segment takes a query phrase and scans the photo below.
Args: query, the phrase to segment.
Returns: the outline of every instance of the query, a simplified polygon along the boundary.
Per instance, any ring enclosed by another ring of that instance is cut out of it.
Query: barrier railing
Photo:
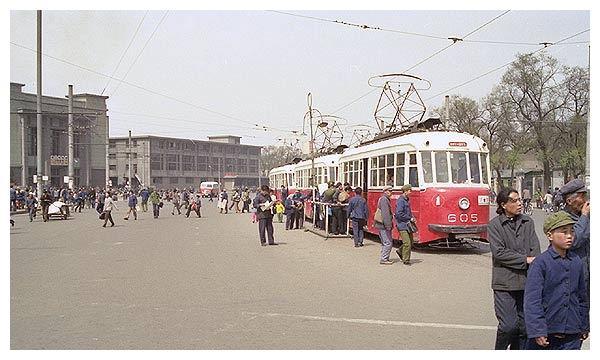
[[[312,228],[304,226],[306,230],[326,238],[335,237],[349,237],[350,220],[346,213],[345,228],[345,232],[336,234],[330,232],[330,217],[333,217],[334,208],[344,212],[348,204],[338,204],[322,202],[313,202],[312,207],[313,212],[312,215],[312,221],[313,225]],[[306,211],[307,207],[304,208],[304,217],[307,217]],[[320,227],[321,221],[324,221],[323,228]]]

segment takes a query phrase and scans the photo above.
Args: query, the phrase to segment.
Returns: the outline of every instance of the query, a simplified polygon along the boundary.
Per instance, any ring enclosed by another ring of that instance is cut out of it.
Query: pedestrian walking
[[[115,224],[112,217],[112,211],[114,210],[118,210],[118,209],[116,205],[115,200],[118,196],[116,194],[111,196],[111,195],[112,194],[108,193],[105,200],[105,204],[103,213],[104,215],[104,222],[103,227],[107,227],[106,226],[109,220],[111,223],[111,227],[114,227]]]
[[[550,243],[550,247],[533,261],[528,272],[524,298],[524,306],[525,322],[528,339],[525,349],[572,350],[581,350],[582,341],[588,338],[590,329],[589,320],[589,298],[582,259],[571,250],[574,238],[573,226],[576,222],[572,219],[571,215],[562,210],[547,217],[544,223],[543,230]]]
[[[273,214],[271,210],[273,206],[273,200],[270,196],[270,188],[266,185],[262,185],[260,189],[260,193],[256,195],[253,202],[253,206],[256,210],[256,214],[259,225],[259,235],[261,246],[267,246],[267,238],[268,236],[268,245],[279,245],[274,240],[274,231],[272,222],[273,218]],[[267,236],[264,236],[266,231]]]
[[[162,204],[161,199],[159,193],[155,190],[153,190],[149,198],[150,203],[152,204],[153,210],[153,216],[155,219],[159,217],[161,204]]]
[[[246,187],[242,193],[241,198],[242,205],[242,209],[241,212],[243,213],[245,212],[243,211],[250,212],[250,203],[251,203],[249,191],[248,187]]]
[[[178,191],[176,190],[173,194],[172,200],[173,204],[172,214],[173,216],[176,209],[178,213],[178,215],[181,215],[181,211],[180,210],[181,206],[180,199],[180,195]]]
[[[375,222],[374,226],[379,230],[379,236],[382,244],[380,256],[380,264],[385,265],[390,265],[394,263],[389,258],[393,242],[392,237],[393,213],[390,198],[392,194],[392,186],[389,185],[384,187],[382,196],[379,198],[375,215]]]
[[[289,195],[288,195],[284,202],[284,212],[286,220],[285,221],[285,229],[290,231],[293,227],[293,223],[295,218],[295,208],[293,198],[293,194]]]
[[[277,204],[275,205],[276,213],[278,218],[278,222],[281,223],[283,222],[283,216],[285,211],[285,207],[282,203],[281,201],[277,201]]]
[[[526,335],[523,311],[523,300],[528,266],[541,253],[533,219],[526,215],[522,214],[523,207],[522,200],[515,189],[504,188],[497,194],[497,216],[488,223],[488,235],[492,256],[492,284],[495,314],[499,322],[496,337],[495,350],[505,350],[509,347],[513,350],[523,349],[526,341]]]
[[[10,187],[10,211],[14,211],[13,212],[17,210],[17,204],[16,206],[17,197],[16,188],[15,190],[14,185],[11,184]]]
[[[229,210],[233,210],[232,209],[235,205],[235,212],[238,213],[240,212],[239,203],[241,199],[241,195],[239,191],[239,189],[235,189],[232,197],[232,201],[230,207],[229,205]]]
[[[565,210],[575,222],[573,226],[574,234],[573,242],[570,251],[574,253],[580,257],[584,265],[584,277],[587,288],[588,302],[589,304],[590,284],[590,205],[587,194],[587,189],[583,180],[579,179],[574,179],[563,186],[559,191],[565,203]]]
[[[350,200],[348,204],[347,211],[348,215],[351,220],[352,227],[353,233],[354,247],[362,247],[364,238],[364,226],[366,225],[368,217],[368,209],[366,201],[362,196],[362,188],[358,187],[354,190],[355,194]]]
[[[196,197],[192,196],[190,198],[190,203],[187,210],[186,214],[186,218],[189,218],[190,212],[193,211],[197,214],[198,218],[201,218],[201,202],[200,195],[196,193]]]
[[[103,212],[105,203],[106,194],[104,190],[102,190],[98,195],[98,203],[96,209],[96,210],[99,214]]]
[[[26,199],[25,201],[26,207],[28,211],[30,221],[31,223],[36,216],[37,206],[38,203],[37,200],[33,195],[33,193],[30,193]]]
[[[45,189],[44,188],[40,201],[42,209],[42,213],[43,221],[46,222],[49,220],[48,210],[50,205],[52,202],[52,198],[49,192]]]
[[[411,191],[411,184],[406,184],[401,188],[402,193],[398,198],[396,202],[396,209],[395,213],[396,225],[400,235],[402,242],[401,248],[395,251],[404,265],[410,265],[411,249],[413,241],[413,233],[416,232],[416,221],[412,214],[411,208],[409,202],[409,198]]]
[[[147,205],[149,198],[150,194],[148,190],[149,189],[144,188],[140,191],[141,203],[141,207],[143,212],[147,212],[148,210],[148,205]]]
[[[136,207],[138,202],[137,197],[132,190],[129,193],[128,201],[128,205],[129,209],[127,214],[124,218],[124,220],[128,220],[131,213],[133,213],[134,217],[134,220],[137,220],[137,211]]]
[[[223,213],[223,210],[226,215],[228,212],[228,207],[227,209],[228,201],[228,195],[226,190],[224,188],[220,194],[219,201],[220,214],[221,213]]]

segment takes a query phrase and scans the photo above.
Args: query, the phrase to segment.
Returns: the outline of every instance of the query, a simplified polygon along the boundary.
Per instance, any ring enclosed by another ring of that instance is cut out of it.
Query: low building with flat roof
[[[162,189],[173,188],[186,188],[191,187],[198,189],[201,181],[217,181],[228,189],[235,187],[251,187],[259,185],[259,162],[261,151],[261,146],[245,145],[240,143],[240,137],[230,135],[211,137],[207,140],[187,139],[148,135],[136,135],[131,138],[131,151],[129,149],[129,140],[127,136],[110,138],[108,155],[110,180],[115,187],[127,184],[129,180],[129,153],[131,152],[131,185],[134,188],[142,186]],[[261,181],[266,184],[266,178],[262,177]]]

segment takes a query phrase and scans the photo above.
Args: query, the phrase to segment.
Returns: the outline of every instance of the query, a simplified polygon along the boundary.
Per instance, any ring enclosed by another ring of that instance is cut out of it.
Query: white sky
[[[108,78],[47,57],[43,57],[43,94],[62,97],[67,94],[67,84],[74,84],[74,91],[109,95],[110,136],[126,135],[129,128],[136,134],[155,134],[180,137],[203,138],[211,134],[231,134],[243,136],[243,143],[266,145],[277,143],[277,139],[292,136],[289,130],[302,130],[302,118],[307,110],[306,93],[312,92],[314,107],[326,115],[372,90],[367,83],[370,76],[402,72],[449,44],[450,41],[354,27],[266,11],[169,11],[161,24],[157,26],[167,11],[157,10],[148,12],[134,39],[134,32],[147,11],[52,11],[43,11],[43,53],[103,74],[112,74],[129,43],[133,41],[113,77],[122,79],[131,67],[125,79],[128,83],[168,96],[157,95],[112,79],[107,88]],[[291,13],[402,31],[445,37],[461,37],[501,14],[505,10],[461,11],[329,11],[285,10]],[[540,46],[473,43],[462,42],[457,44],[408,72],[429,80],[432,85],[430,90],[420,93],[426,99],[513,60],[516,54],[536,50]],[[533,11],[513,10],[471,35],[468,39],[516,42],[554,42],[590,28],[589,11]],[[26,84],[23,91],[36,93],[35,52],[10,44],[10,81]],[[36,42],[36,14],[34,10],[10,11],[10,42],[35,50]],[[379,94],[377,90],[335,114],[351,124],[364,123],[375,126],[373,114]],[[548,47],[548,52],[567,65],[588,66],[588,43]],[[503,74],[504,68],[452,92],[478,99],[486,95]],[[440,106],[443,94],[425,101],[428,109]],[[566,42],[586,42],[591,37],[589,31]],[[288,131],[258,131],[253,124]],[[155,29],[155,34],[141,51]],[[225,116],[202,110],[209,109]]]

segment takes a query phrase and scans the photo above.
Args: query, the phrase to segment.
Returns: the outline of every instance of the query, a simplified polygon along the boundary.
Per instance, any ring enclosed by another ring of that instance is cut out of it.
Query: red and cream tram
[[[470,134],[442,131],[430,131],[428,132],[415,132],[346,150],[340,159],[341,182],[350,182],[352,187],[361,186],[369,207],[368,231],[377,234],[378,230],[374,228],[373,217],[384,186],[389,185],[394,187],[391,200],[393,209],[400,193],[399,189],[405,184],[410,184],[412,188],[410,199],[411,208],[417,223],[418,232],[414,234],[415,245],[448,246],[456,245],[467,239],[486,240],[489,215],[489,187],[490,179],[488,147],[483,140]],[[400,239],[394,226],[393,239]]]
[[[295,165],[285,165],[272,169],[269,173],[269,182],[270,188],[276,191],[277,198],[281,200],[286,200],[281,198],[281,185],[288,189],[289,193],[294,193],[296,190],[295,175],[294,171]]]
[[[411,184],[410,204],[417,223],[418,232],[414,234],[415,245],[441,246],[447,247],[459,244],[469,239],[485,241],[489,214],[489,197],[490,181],[489,158],[487,146],[483,140],[470,134],[445,131],[426,131],[409,133],[348,149],[339,155],[326,155],[315,159],[316,184],[330,180],[350,183],[353,188],[360,186],[369,207],[368,232],[377,234],[378,230],[374,227],[373,218],[382,189],[387,185],[393,186],[392,203],[393,209],[403,184]],[[296,188],[304,193],[311,192],[308,182],[310,177],[311,161],[307,160],[292,166]],[[271,186],[279,184],[274,180],[283,167],[271,170]],[[306,204],[307,216],[312,217],[311,204]],[[394,226],[393,239],[400,239]]]

